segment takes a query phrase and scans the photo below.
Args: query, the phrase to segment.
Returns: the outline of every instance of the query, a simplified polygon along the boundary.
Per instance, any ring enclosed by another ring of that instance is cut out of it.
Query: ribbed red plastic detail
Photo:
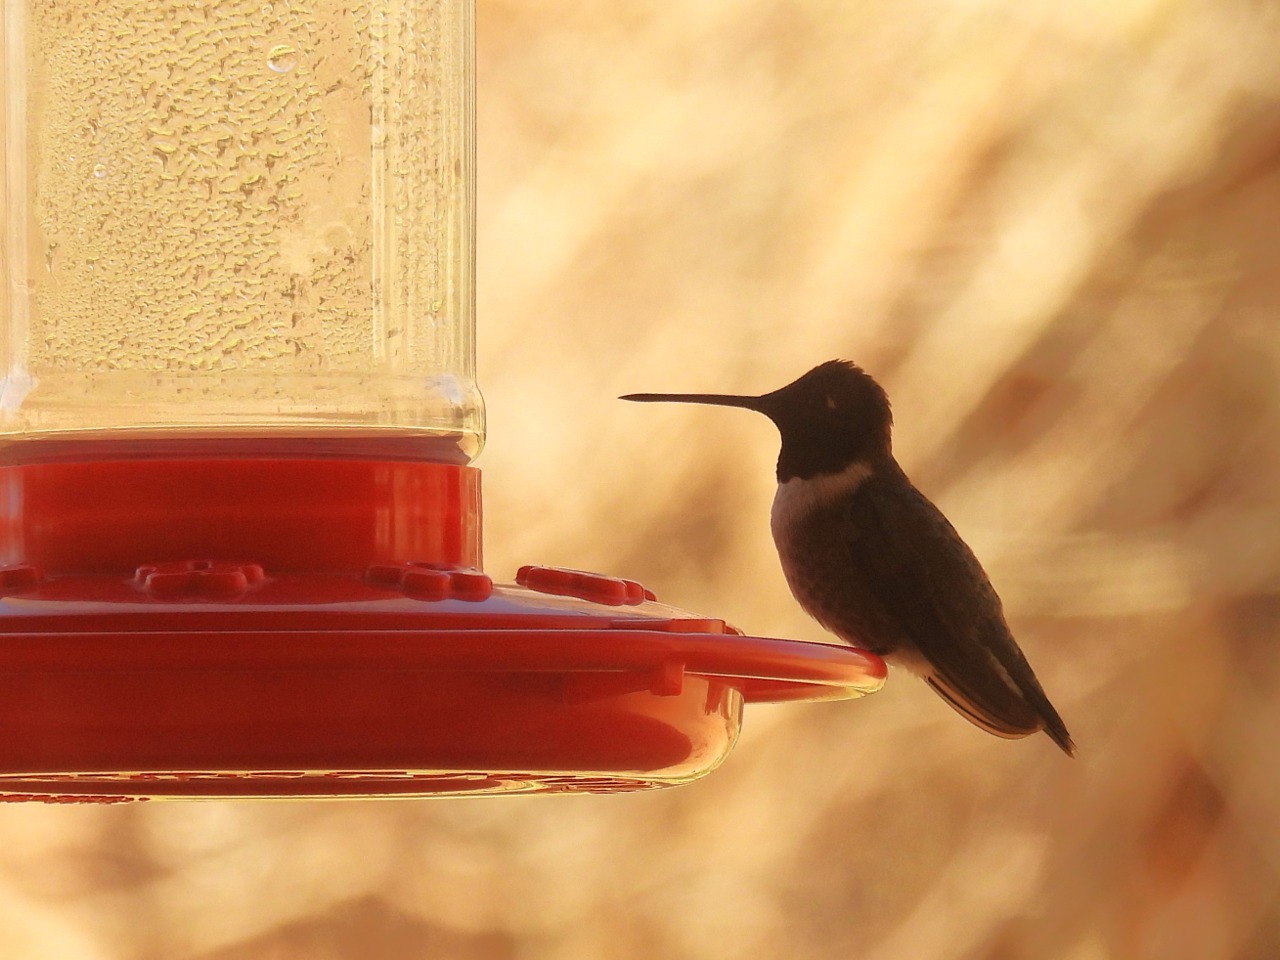
[[[247,559],[277,571],[363,571],[373,563],[411,560],[480,568],[480,479],[475,468],[429,462],[323,459],[232,458],[219,456],[176,460],[151,458],[0,465],[0,564],[36,566],[49,576],[132,573],[138,565],[202,559]]]

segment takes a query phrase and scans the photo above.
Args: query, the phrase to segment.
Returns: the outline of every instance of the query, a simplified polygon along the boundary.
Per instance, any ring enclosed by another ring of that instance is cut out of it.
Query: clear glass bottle
[[[473,5],[471,0],[5,0],[0,27],[3,75],[0,91],[3,274],[0,278],[0,460],[18,463],[51,444],[319,444],[345,453],[469,462],[484,443],[483,405],[474,378],[473,245]]]

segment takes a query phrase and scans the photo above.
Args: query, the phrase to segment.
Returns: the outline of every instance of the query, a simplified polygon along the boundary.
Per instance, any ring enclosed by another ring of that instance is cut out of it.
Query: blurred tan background
[[[325,804],[161,804],[101,809],[13,806],[0,810],[0,955],[13,958],[260,960],[439,957],[472,960],[755,958],[911,960],[1268,960],[1280,955],[1280,335],[1280,7],[1232,0],[853,2],[847,0],[479,0],[479,363],[491,418],[485,469],[487,569],[504,580],[526,561],[568,565],[638,578],[667,601],[765,635],[824,639],[788,597],[767,531],[776,435],[766,420],[739,411],[626,405],[612,398],[635,390],[769,391],[831,356],[856,360],[883,382],[895,404],[898,459],[984,559],[1021,642],[1081,747],[1070,762],[1045,737],[1003,743],[968,726],[911,677],[894,674],[882,692],[859,702],[749,709],[740,745],[718,773],[690,787],[636,796]]]

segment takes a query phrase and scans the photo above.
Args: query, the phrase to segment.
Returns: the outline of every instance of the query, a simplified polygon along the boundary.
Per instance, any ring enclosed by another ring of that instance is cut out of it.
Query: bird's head
[[[704,394],[631,394],[621,399],[645,402],[678,402],[740,407],[765,414],[777,425],[783,442],[778,463],[778,482],[840,472],[857,461],[873,465],[875,461],[890,455],[892,417],[886,393],[872,377],[849,361],[833,360],[819,365],[788,385],[760,396]]]

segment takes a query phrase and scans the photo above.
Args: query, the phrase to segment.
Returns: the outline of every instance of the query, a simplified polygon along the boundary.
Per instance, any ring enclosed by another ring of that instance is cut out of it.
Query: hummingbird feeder
[[[482,568],[480,474],[472,464],[484,441],[484,409],[473,371],[473,0],[294,4],[271,0],[11,0],[0,23],[3,223],[0,365],[0,799],[105,802],[146,798],[407,796],[630,790],[687,782],[711,771],[734,745],[744,702],[852,698],[880,687],[885,667],[873,656],[840,646],[745,636],[722,621],[669,608],[633,580],[531,564],[498,584]]]

